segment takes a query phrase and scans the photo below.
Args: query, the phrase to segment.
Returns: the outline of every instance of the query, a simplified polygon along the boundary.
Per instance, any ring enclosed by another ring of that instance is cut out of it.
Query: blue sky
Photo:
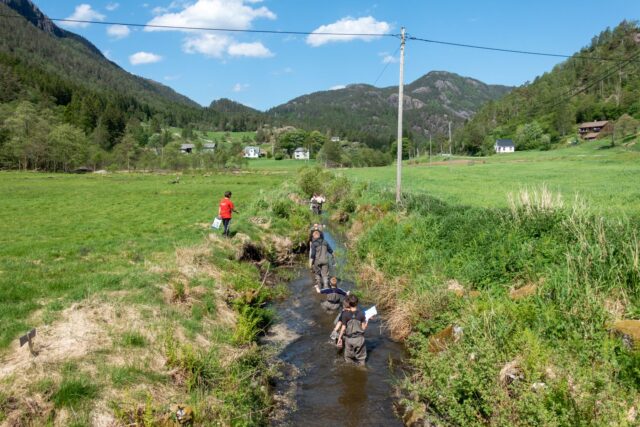
[[[504,0],[394,1],[328,0],[318,1],[294,0],[35,0],[36,4],[51,18],[73,17],[101,21],[247,29],[396,33],[405,25],[408,33],[417,37],[514,49],[570,54],[588,44],[592,37],[608,26],[613,27],[624,19],[639,19],[640,2],[636,0],[550,0],[528,1]],[[212,100],[227,97],[259,109],[264,110],[304,94],[354,83],[373,83],[388,62],[389,66],[378,82],[378,86],[396,85],[398,78],[398,65],[393,54],[400,43],[393,37],[341,40],[278,35],[172,31],[146,31],[140,28],[91,24],[87,26],[60,24],[90,40],[112,60],[130,72],[162,82],[203,105],[208,105]],[[551,69],[559,59],[482,51],[414,42],[407,43],[405,78],[408,83],[433,70],[446,70],[494,84],[519,85]]]

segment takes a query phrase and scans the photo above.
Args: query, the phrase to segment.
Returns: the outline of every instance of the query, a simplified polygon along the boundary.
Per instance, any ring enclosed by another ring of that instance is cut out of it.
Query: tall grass
[[[385,306],[391,329],[399,329],[399,337],[407,335],[413,375],[402,383],[409,408],[423,407],[427,419],[442,425],[624,425],[639,392],[638,353],[609,331],[608,325],[617,318],[638,318],[640,314],[640,271],[638,267],[638,220],[595,217],[582,205],[567,206],[561,196],[543,188],[529,188],[511,196],[508,209],[488,209],[453,205],[422,194],[408,193],[402,211],[387,211],[392,194],[382,194],[375,203],[388,212],[380,219],[367,214],[371,200],[361,200],[356,223],[359,231],[353,254],[353,263],[360,266],[361,280]],[[430,337],[452,324],[464,329],[463,339],[439,353],[430,352]],[[515,300],[516,290],[526,287],[531,292]],[[501,379],[510,371],[510,381]]]

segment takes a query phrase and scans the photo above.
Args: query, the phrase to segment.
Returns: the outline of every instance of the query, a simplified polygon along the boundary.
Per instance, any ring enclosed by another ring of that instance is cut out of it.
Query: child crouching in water
[[[348,295],[345,299],[345,303],[346,307],[341,314],[339,320],[340,330],[337,345],[341,348],[344,342],[344,357],[347,362],[352,362],[358,365],[364,365],[367,357],[367,353],[364,335],[368,323],[364,313],[357,308],[358,304],[358,298],[354,295]]]
[[[326,300],[321,303],[323,308],[328,311],[334,311],[339,309],[344,297],[350,294],[349,293],[337,287],[337,279],[334,275],[329,281],[330,287],[321,290],[318,284],[315,285],[315,289],[317,293],[327,295]]]

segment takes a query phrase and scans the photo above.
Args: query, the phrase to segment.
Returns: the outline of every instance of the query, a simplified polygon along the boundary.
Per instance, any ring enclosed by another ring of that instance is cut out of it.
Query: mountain
[[[385,147],[396,137],[398,90],[397,86],[393,87],[379,88],[365,84],[352,84],[343,89],[317,92],[302,96],[269,110],[266,114],[280,124],[291,124],[310,129],[318,129],[367,143],[371,146]],[[404,99],[404,113],[405,127],[415,139],[427,139],[430,131],[435,135],[442,136],[448,131],[448,121],[452,120],[454,128],[465,122],[485,103],[501,97],[510,91],[511,87],[486,84],[474,79],[443,71],[433,71],[405,86]]]
[[[5,74],[12,74],[20,83],[21,89],[31,92],[35,90],[53,97],[57,105],[66,105],[75,92],[91,93],[101,96],[117,95],[121,97],[134,97],[138,103],[147,103],[151,107],[167,110],[174,104],[185,107],[200,108],[198,104],[168,87],[154,81],[130,74],[106,58],[97,47],[82,37],[59,27],[47,17],[29,0],[0,0],[0,66]]]
[[[257,115],[262,114],[258,110],[227,98],[222,98],[212,102],[208,108],[212,110],[221,113],[234,113],[255,114]]]
[[[551,71],[516,89],[501,99],[485,104],[458,135],[463,144],[464,151],[472,154],[490,152],[496,139],[503,138],[514,138],[517,150],[528,149],[549,148],[553,144],[574,136],[578,123],[600,120],[614,121],[624,116],[625,128],[634,128],[633,124],[640,120],[640,28],[637,22],[624,21],[613,29],[608,28],[592,39],[590,44],[562,63],[554,67]]]

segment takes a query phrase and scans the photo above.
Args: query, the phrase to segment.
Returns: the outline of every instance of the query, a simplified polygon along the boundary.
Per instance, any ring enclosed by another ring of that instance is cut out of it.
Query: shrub
[[[325,186],[331,178],[330,174],[319,167],[304,167],[299,170],[298,185],[300,189],[306,196],[310,197],[315,193],[325,193]]]
[[[274,158],[276,160],[283,160],[285,157],[284,153],[280,152],[276,152],[278,153],[275,153]]]
[[[272,212],[276,217],[286,219],[290,217],[291,213],[295,207],[293,202],[288,199],[280,199],[275,201],[272,205]]]

